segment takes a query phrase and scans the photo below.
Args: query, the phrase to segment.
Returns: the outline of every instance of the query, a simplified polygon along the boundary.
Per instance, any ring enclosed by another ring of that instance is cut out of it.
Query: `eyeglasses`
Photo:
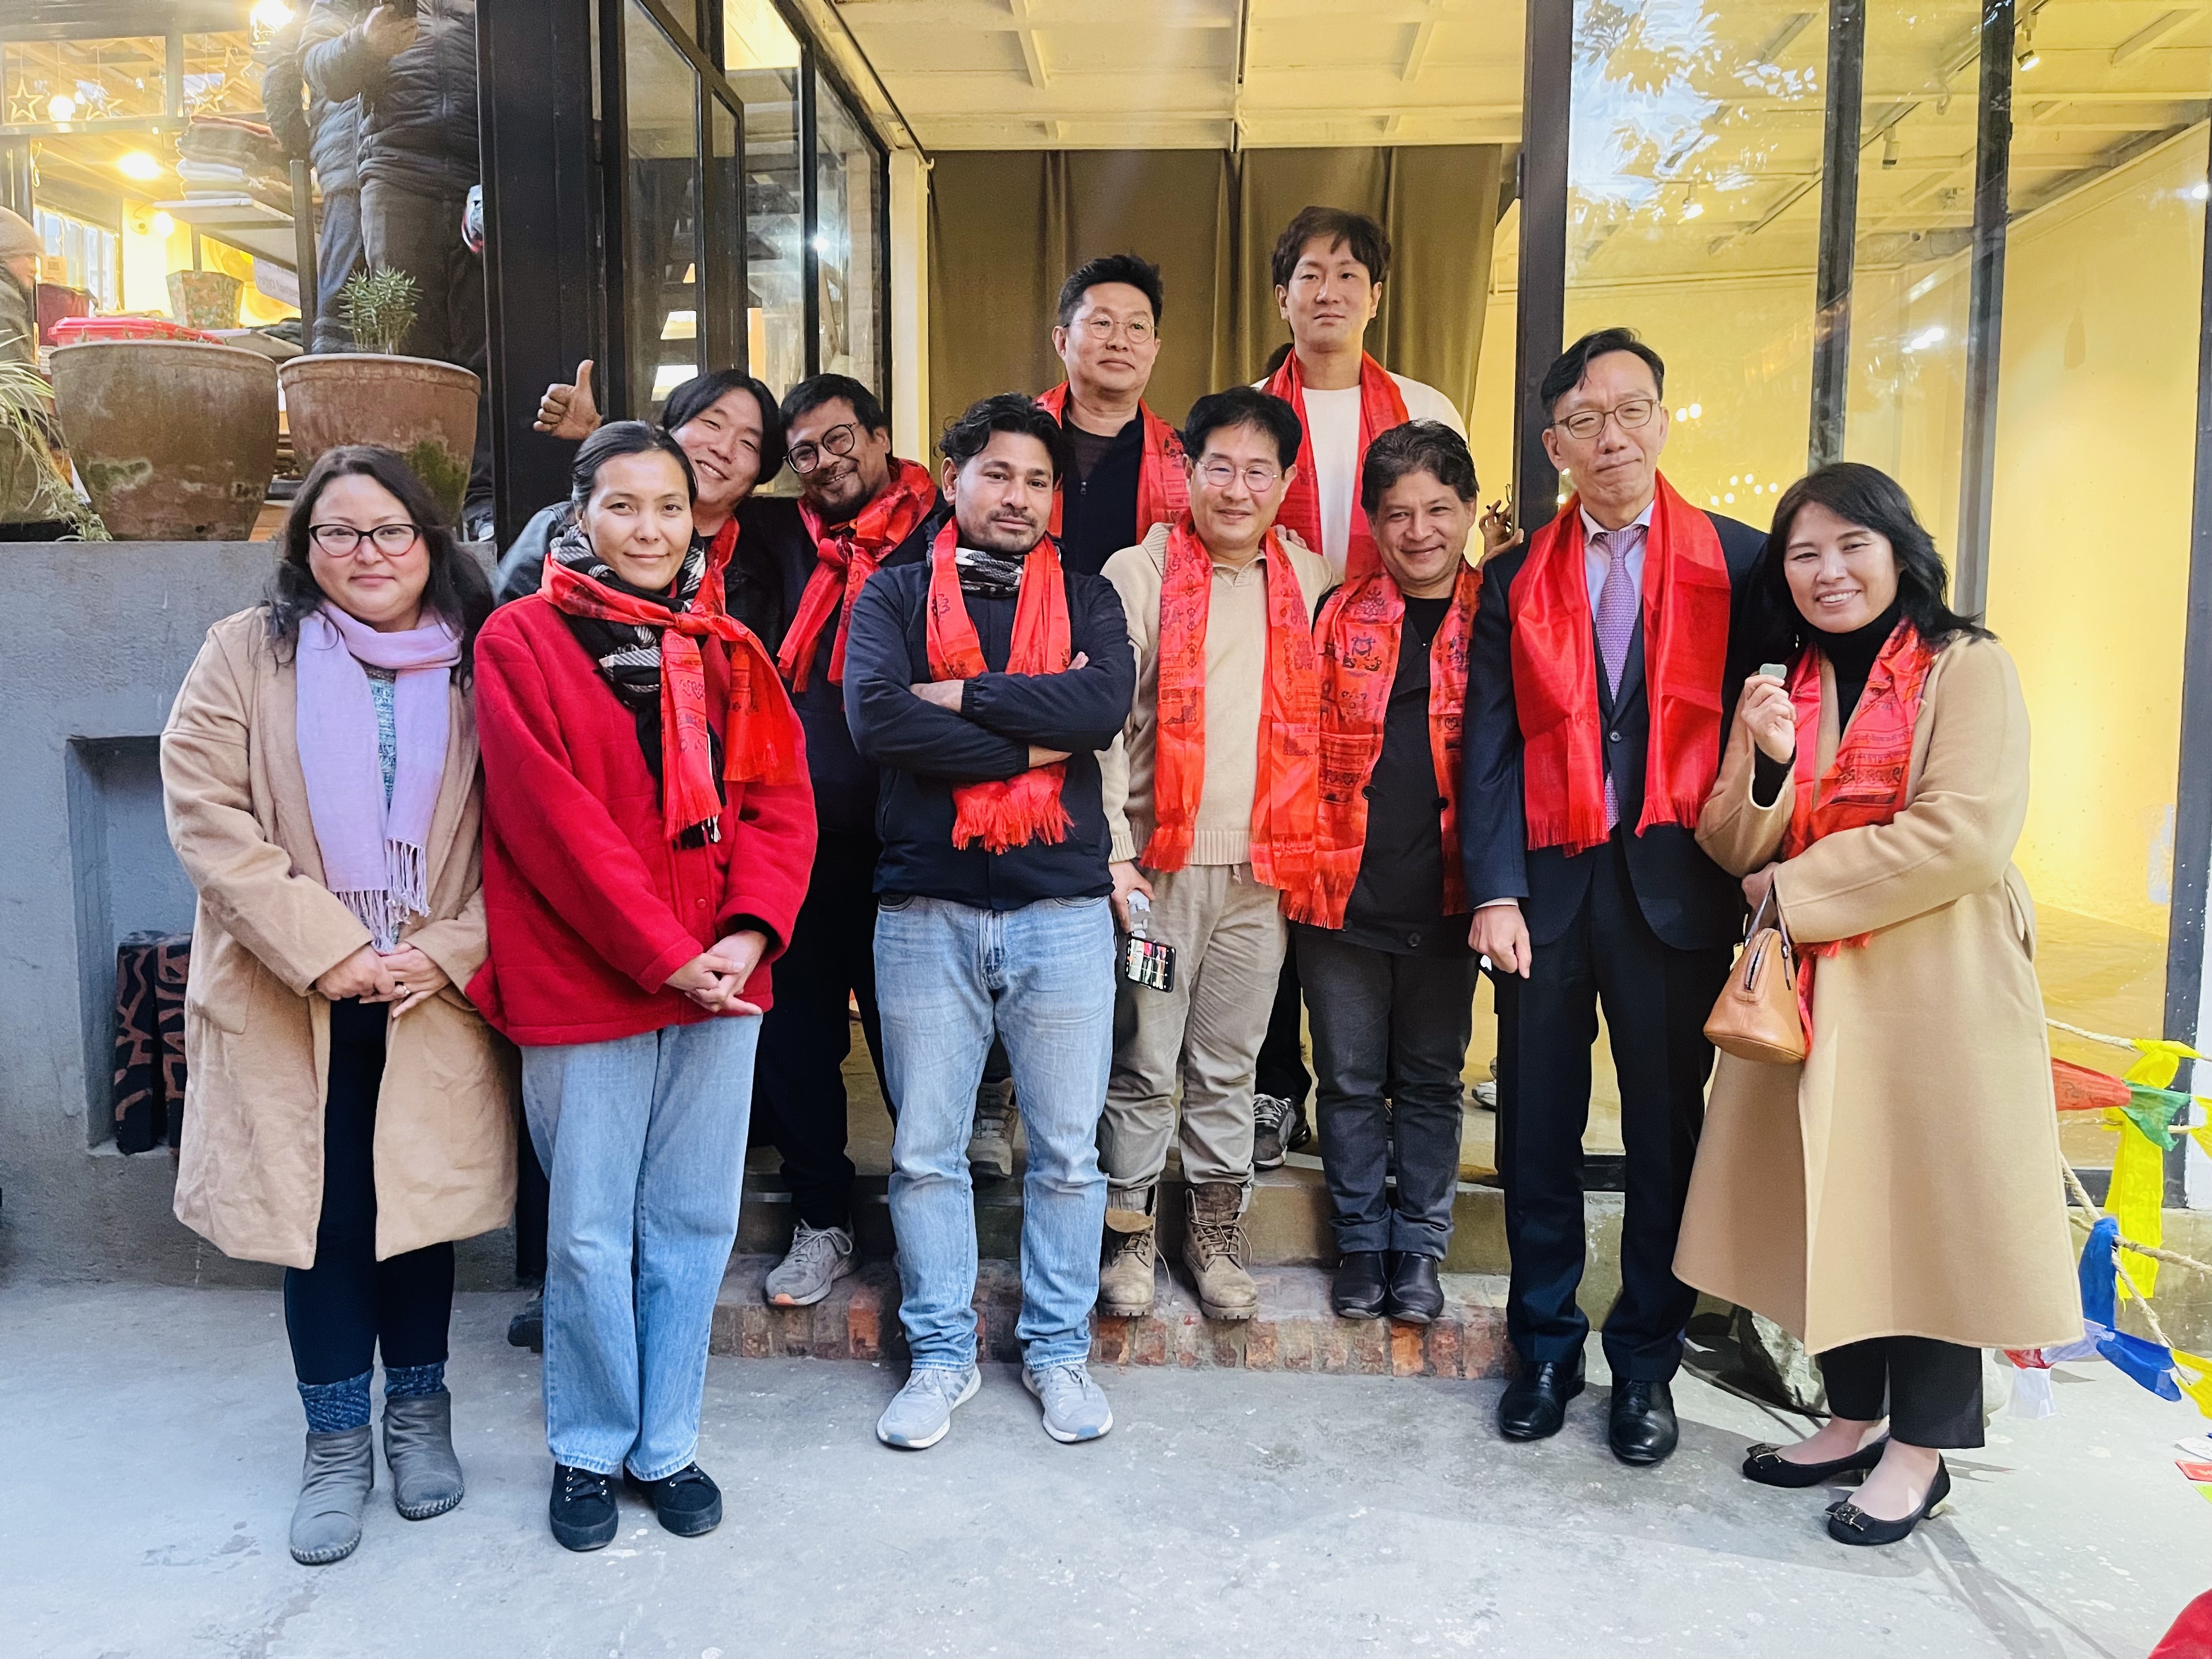
[[[816,469],[825,455],[844,457],[853,454],[860,436],[858,422],[847,422],[830,428],[823,436],[819,443],[802,442],[791,447],[787,454],[787,463],[794,472],[806,474]]]
[[[1264,495],[1271,491],[1284,477],[1282,469],[1260,465],[1242,470],[1241,476],[1248,489],[1255,495]],[[1216,462],[1197,467],[1197,476],[1207,487],[1218,490],[1229,489],[1240,476],[1239,470],[1225,462]]]
[[[331,556],[342,558],[357,556],[363,541],[373,541],[377,551],[387,557],[397,557],[407,551],[421,535],[420,527],[410,521],[382,524],[366,531],[348,525],[329,524],[310,526],[309,535],[319,550]]]
[[[1583,409],[1552,423],[1577,441],[1588,441],[1599,437],[1609,416],[1623,432],[1641,428],[1649,423],[1659,406],[1656,400],[1638,398],[1627,399],[1608,410]]]
[[[1095,314],[1084,320],[1082,325],[1094,340],[1101,343],[1109,343],[1118,335],[1125,334],[1131,343],[1139,345],[1148,343],[1155,337],[1154,324],[1147,319],[1133,318],[1121,323],[1103,314]]]

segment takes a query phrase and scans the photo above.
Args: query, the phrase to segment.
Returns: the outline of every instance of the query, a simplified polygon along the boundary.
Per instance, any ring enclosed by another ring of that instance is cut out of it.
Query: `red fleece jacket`
[[[485,780],[483,888],[490,954],[467,993],[490,1024],[524,1047],[596,1042],[714,1018],[664,981],[746,917],[769,931],[769,948],[743,994],[763,1009],[771,1000],[769,962],[786,946],[806,890],[817,837],[811,787],[804,780],[790,785],[728,784],[720,841],[694,848],[676,847],[664,829],[660,790],[643,757],[633,715],[613,694],[560,613],[534,593],[496,611],[475,642],[474,688]],[[703,642],[709,720],[720,734],[729,689],[725,647],[712,639]]]

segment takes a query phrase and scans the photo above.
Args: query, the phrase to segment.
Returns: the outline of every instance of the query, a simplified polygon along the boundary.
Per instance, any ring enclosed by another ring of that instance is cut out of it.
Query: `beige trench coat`
[[[2010,859],[2025,817],[2029,783],[2028,721],[2013,660],[1996,642],[1968,640],[1948,647],[1931,667],[1913,734],[1907,805],[1890,824],[1831,833],[1776,872],[1778,902],[1793,937],[1813,943],[1874,934],[1816,964],[1812,1046],[1802,1066],[1783,1066],[1719,1057],[1680,1238],[1675,1272],[1687,1284],[1769,1316],[1818,1352],[1867,1338],[1905,1334],[1974,1346],[2027,1347],[2076,1340],[2082,1331],[2070,1236],[2063,1203],[2051,1076],[2034,954],[2033,901]],[[1747,728],[1733,722],[1720,775],[1696,830],[1699,842],[1724,869],[1743,875],[1775,860],[1792,809],[1794,782],[1766,809],[1752,800],[1754,748]],[[1832,676],[1824,668],[1826,699],[1816,759],[1825,775],[1838,744]]]
[[[324,1103],[330,1050],[330,1003],[312,990],[314,981],[371,939],[366,928],[325,889],[295,737],[295,673],[270,647],[258,607],[216,623],[184,682],[162,738],[161,757],[169,836],[199,894],[185,1006],[188,1090],[174,1206],[178,1218],[233,1256],[301,1267],[313,1266],[323,1190]],[[435,961],[453,985],[396,1022],[388,1045],[374,1136],[378,1259],[497,1228],[511,1215],[515,1180],[513,1066],[508,1052],[460,993],[487,953],[480,872],[481,773],[470,702],[458,685],[452,693],[448,750],[426,854],[430,917],[411,921],[401,937]]]

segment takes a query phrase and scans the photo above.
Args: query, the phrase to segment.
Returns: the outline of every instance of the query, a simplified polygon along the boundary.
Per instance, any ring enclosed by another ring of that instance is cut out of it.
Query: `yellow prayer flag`
[[[2103,1115],[2107,1124],[2120,1129],[2120,1135],[2105,1209],[2118,1221],[2121,1237],[2137,1243],[2157,1248],[2163,1241],[2164,1153],[2121,1109],[2107,1108]],[[2146,1297],[2154,1293],[2159,1264],[2156,1260],[2121,1252],[2124,1265]],[[2117,1287],[2122,1298],[2130,1294],[2124,1280]]]
[[[2184,1393],[2196,1403],[2203,1416],[2212,1419],[2212,1361],[2176,1349],[2172,1351],[2177,1383]]]

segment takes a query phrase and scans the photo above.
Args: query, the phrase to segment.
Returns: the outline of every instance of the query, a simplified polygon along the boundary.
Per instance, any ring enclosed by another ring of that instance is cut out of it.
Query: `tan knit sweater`
[[[1256,747],[1267,651],[1265,561],[1256,559],[1241,572],[1215,562],[1208,605],[1205,699],[1206,764],[1190,862],[1198,866],[1233,866],[1249,862],[1250,820],[1256,781]],[[1137,684],[1131,714],[1120,738],[1101,758],[1103,804],[1115,862],[1137,860],[1154,829],[1153,791],[1159,616],[1169,528],[1155,526],[1141,544],[1115,553],[1103,569],[1121,596],[1136,659]],[[1308,620],[1331,584],[1326,562],[1287,531],[1277,531],[1304,596]]]

